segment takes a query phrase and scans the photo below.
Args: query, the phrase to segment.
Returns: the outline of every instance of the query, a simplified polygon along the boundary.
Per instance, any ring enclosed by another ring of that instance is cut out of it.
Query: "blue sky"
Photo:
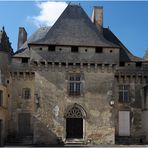
[[[80,5],[82,6],[89,16],[91,16],[92,10],[94,5],[100,5],[104,7],[104,27],[109,27],[112,31],[133,54],[142,58],[145,52],[148,47],[148,3],[147,1],[143,2],[137,1],[133,2],[125,1],[119,2],[121,1],[101,1],[97,2],[97,1],[92,2],[84,1],[79,1]],[[34,18],[39,16],[41,12],[41,9],[37,3],[33,1],[23,1],[25,2],[18,1],[14,1],[10,2],[6,1],[0,1],[0,29],[3,25],[4,26],[7,33],[12,44],[13,49],[16,50],[17,45],[18,33],[18,28],[24,26],[29,36],[37,29],[37,26],[33,20]],[[44,23],[40,26],[46,26],[47,24],[48,23]],[[50,8],[49,13],[51,13],[51,9]]]

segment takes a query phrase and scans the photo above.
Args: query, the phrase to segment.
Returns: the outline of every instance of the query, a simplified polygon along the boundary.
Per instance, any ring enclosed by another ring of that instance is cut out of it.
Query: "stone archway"
[[[86,116],[86,114],[84,110],[80,105],[76,104],[74,104],[74,105],[68,108],[65,114],[66,122],[66,139],[83,139],[84,135],[84,124]]]

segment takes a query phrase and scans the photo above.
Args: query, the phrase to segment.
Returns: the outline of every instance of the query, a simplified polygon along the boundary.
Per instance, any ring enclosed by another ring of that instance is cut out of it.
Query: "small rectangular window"
[[[95,50],[96,53],[102,53],[103,52],[103,48],[101,47],[96,47]]]
[[[120,85],[119,88],[119,102],[124,103],[125,103],[129,102],[129,86],[127,85]]]
[[[136,67],[141,67],[142,66],[142,62],[136,62]]]
[[[31,89],[29,88],[23,88],[22,93],[23,100],[24,99],[30,99],[31,97]]]
[[[3,100],[3,92],[4,91],[0,90],[0,106],[2,106]]]
[[[54,45],[50,45],[48,48],[48,51],[55,51],[55,46]]]
[[[120,67],[124,67],[125,66],[125,62],[120,62]]]
[[[71,48],[71,52],[78,52],[78,46],[72,46]]]
[[[80,96],[81,94],[81,85],[82,85],[81,81],[81,77],[78,75],[73,75],[69,77],[68,88],[68,92],[69,96]]]
[[[28,63],[29,59],[30,58],[22,58],[22,63]]]

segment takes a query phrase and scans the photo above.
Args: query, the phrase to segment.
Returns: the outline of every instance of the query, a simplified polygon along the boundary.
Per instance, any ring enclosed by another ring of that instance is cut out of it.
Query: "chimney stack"
[[[17,50],[21,49],[20,48],[24,43],[25,42],[27,41],[27,33],[24,27],[19,27],[18,41],[18,43]]]
[[[102,34],[103,30],[103,7],[101,6],[94,6],[93,12],[92,15],[92,21],[97,27],[98,29]]]

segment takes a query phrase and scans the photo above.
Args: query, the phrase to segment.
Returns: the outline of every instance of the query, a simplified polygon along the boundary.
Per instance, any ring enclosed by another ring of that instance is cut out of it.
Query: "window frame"
[[[24,64],[28,64],[29,62],[29,58],[24,57],[22,58],[21,59],[21,63]]]
[[[79,51],[79,47],[77,46],[71,46],[71,52],[74,53],[78,53]]]
[[[82,85],[83,87],[82,80],[82,76],[79,74],[70,74],[68,77],[67,91],[68,95],[68,96],[73,97],[78,97],[82,96],[83,92],[82,89],[83,91]]]
[[[96,47],[95,49],[95,53],[101,54],[102,52],[103,54],[103,48],[101,47]]]
[[[22,91],[22,97],[24,100],[28,100],[31,99],[31,88],[23,88]]]
[[[56,46],[54,45],[49,45],[48,47],[48,51],[51,52],[55,52],[56,50]]]
[[[120,103],[129,103],[130,102],[129,89],[130,86],[126,84],[125,85],[123,84],[121,85],[119,85],[119,100]],[[120,92],[122,94],[122,98],[120,98],[121,97]],[[122,90],[121,88],[122,86]]]

